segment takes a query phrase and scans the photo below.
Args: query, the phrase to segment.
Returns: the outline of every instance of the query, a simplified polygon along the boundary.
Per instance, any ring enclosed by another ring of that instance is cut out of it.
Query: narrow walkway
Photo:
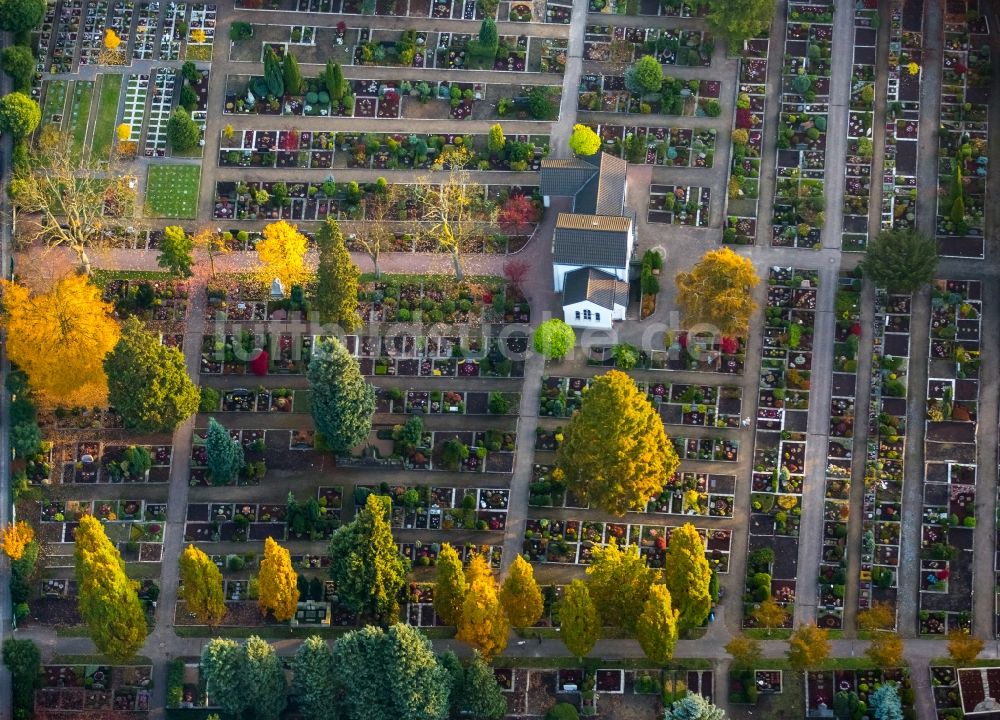
[[[582,68],[588,4],[588,0],[573,0],[573,6],[568,43],[567,59],[562,82],[563,90],[560,105],[559,119],[551,125],[550,136],[550,157],[572,157],[568,144],[573,127],[577,120],[577,91],[579,87]]]
[[[822,232],[823,247],[830,251],[828,262],[820,265],[820,284],[813,337],[810,396],[807,430],[806,471],[802,492],[801,532],[799,538],[794,620],[796,624],[815,621],[818,602],[818,579],[823,541],[822,533],[831,406],[833,359],[836,327],[833,309],[840,268],[840,238],[843,219],[843,202],[844,174],[841,169],[845,163],[847,115],[850,99],[853,50],[853,7],[847,3],[838,3],[834,14],[829,123],[827,139],[825,192],[826,222]]]

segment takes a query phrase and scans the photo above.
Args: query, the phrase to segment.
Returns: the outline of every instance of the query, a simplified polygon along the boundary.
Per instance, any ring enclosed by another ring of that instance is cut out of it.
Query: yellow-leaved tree
[[[644,511],[650,498],[660,493],[679,465],[677,454],[665,432],[661,418],[644,393],[639,392],[633,380],[623,372],[613,370],[597,378],[583,396],[581,408],[575,412],[564,433],[564,438],[557,455],[557,464],[576,491],[601,509],[620,515],[629,510]]]
[[[124,142],[129,140],[131,135],[131,126],[127,123],[122,123],[117,126],[116,131],[116,137],[120,142]]]
[[[469,588],[463,604],[461,616],[458,623],[456,637],[478,649],[486,663],[505,649],[510,626],[499,600],[496,582],[485,559],[477,554],[470,559],[466,575],[469,580]]]
[[[256,246],[258,257],[263,266],[260,271],[265,282],[270,284],[274,278],[278,278],[287,294],[293,285],[301,283],[308,275],[304,257],[308,247],[307,238],[299,232],[296,226],[281,220],[264,227],[263,238]]]
[[[23,286],[3,281],[3,304],[10,359],[24,371],[41,404],[48,406],[74,407],[78,406],[101,407],[107,404],[108,384],[103,365],[104,358],[115,346],[119,338],[119,327],[112,317],[113,307],[101,299],[101,291],[83,275],[72,275],[59,280],[49,292],[33,294]]]
[[[691,271],[678,273],[676,277],[677,293],[677,303],[681,313],[683,325],[688,328],[698,325],[714,326],[724,336],[746,336],[750,318],[756,308],[751,291],[761,282],[750,260],[725,247],[707,252]]]
[[[664,565],[665,581],[673,600],[673,605],[680,613],[679,623],[681,630],[699,627],[707,618],[712,606],[712,599],[709,589],[712,573],[705,555],[705,543],[694,525],[687,523],[672,531],[666,553]]]
[[[530,627],[538,621],[544,610],[544,603],[541,591],[533,574],[533,567],[519,554],[511,566],[502,586],[500,597],[500,601],[505,611],[510,624],[515,627]]]
[[[650,567],[640,553],[637,545],[619,546],[613,538],[607,546],[594,548],[591,563],[587,568],[587,588],[603,625],[622,627],[633,633],[652,586],[662,578],[660,571]]]
[[[828,631],[824,628],[817,627],[815,623],[800,625],[793,633],[789,640],[788,660],[793,670],[804,671],[814,669],[824,662],[830,655],[831,648]]]
[[[655,585],[650,588],[650,592],[636,626],[636,636],[647,658],[654,663],[664,665],[672,659],[678,638],[679,611],[673,607],[670,591],[663,585]]]
[[[195,614],[200,621],[211,626],[217,625],[225,617],[226,610],[221,572],[208,555],[191,543],[182,553],[179,559],[179,565],[181,585],[178,594],[185,602],[189,611]]]
[[[17,560],[21,559],[27,546],[34,538],[34,531],[30,524],[22,520],[9,525],[0,532],[0,547],[7,556],[13,560]]]
[[[270,537],[265,540],[264,557],[260,564],[258,605],[265,614],[270,611],[278,621],[286,621],[294,617],[300,593],[297,586],[297,574],[293,568],[288,550],[282,547]]]
[[[81,616],[88,625],[91,637],[98,651],[116,660],[123,660],[133,656],[144,643],[147,631],[146,619],[137,592],[138,583],[128,578],[125,572],[125,565],[115,545],[107,538],[102,522],[90,515],[83,515],[75,532],[75,547],[74,551],[76,578],[78,583],[78,603]]]
[[[111,50],[116,50],[120,46],[122,41],[113,28],[107,28],[104,37],[103,42],[106,49]]]
[[[460,618],[462,609],[468,590],[468,586],[460,557],[455,549],[448,543],[443,543],[437,559],[433,603],[434,609],[439,616],[446,625],[457,625]]]

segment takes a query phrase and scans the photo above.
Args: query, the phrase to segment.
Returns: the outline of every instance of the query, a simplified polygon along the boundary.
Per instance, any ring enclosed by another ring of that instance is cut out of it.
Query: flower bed
[[[947,256],[984,258],[984,212],[988,159],[988,105],[992,60],[989,50],[987,22],[978,0],[961,0],[949,6],[945,26],[941,96],[941,130],[939,134],[939,187],[936,231],[940,254]]]
[[[769,46],[769,38],[756,38],[745,41],[740,61],[739,88],[731,136],[732,157],[727,188],[728,199],[726,225],[722,237],[725,243],[745,245],[755,243],[756,238],[761,170],[761,154],[763,143],[763,122],[765,115],[767,61]]]
[[[693,227],[707,227],[710,219],[710,211],[711,191],[710,187],[664,185],[654,183],[649,186],[649,199],[647,215],[647,222],[653,223],[678,224]]]
[[[899,540],[902,517],[901,512],[906,425],[906,399],[909,349],[910,296],[887,295],[884,290],[877,289],[875,299],[874,345],[869,412],[868,442],[865,481],[867,491],[864,496],[858,601],[860,609],[870,608],[875,602],[896,606],[897,574],[900,556]]]

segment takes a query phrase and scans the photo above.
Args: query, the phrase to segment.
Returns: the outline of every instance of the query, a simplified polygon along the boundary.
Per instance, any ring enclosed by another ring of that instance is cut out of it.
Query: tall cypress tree
[[[286,52],[282,62],[282,74],[285,91],[290,95],[299,95],[303,94],[303,81],[297,60],[291,52]]]
[[[335,102],[343,98],[345,90],[345,83],[343,74],[340,64],[328,59],[324,73],[324,82],[331,100]]]
[[[358,363],[337,339],[329,338],[316,343],[308,369],[308,376],[312,397],[312,414],[316,428],[322,435],[327,446],[335,453],[345,453],[366,440],[371,429],[375,405],[375,390],[361,376]]]
[[[264,55],[264,78],[269,93],[276,97],[282,97],[285,91],[284,78],[281,62],[278,58],[272,47],[268,45],[265,50]]]
[[[337,323],[346,331],[350,332],[361,326],[362,321],[357,311],[358,284],[360,271],[353,261],[347,249],[338,223],[329,217],[317,234],[316,238],[319,257],[317,272],[316,305],[321,321]]]

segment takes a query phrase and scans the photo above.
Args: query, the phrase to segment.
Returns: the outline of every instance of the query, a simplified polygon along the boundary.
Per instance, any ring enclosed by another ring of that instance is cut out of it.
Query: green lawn
[[[94,89],[94,83],[90,81],[77,81],[74,93],[74,98],[71,106],[70,129],[72,136],[73,155],[78,156],[82,153],[88,127]]]
[[[149,165],[146,192],[146,214],[151,217],[192,219],[196,218],[200,180],[200,165],[174,165]]]
[[[44,102],[42,109],[42,124],[45,125],[52,122],[55,115],[63,116],[65,109],[68,82],[60,80],[46,82]],[[62,124],[61,119],[58,124]]]
[[[91,143],[91,156],[94,160],[105,161],[109,159],[113,140],[115,133],[118,109],[122,86],[123,74],[100,74],[99,79],[99,101],[94,132]]]

